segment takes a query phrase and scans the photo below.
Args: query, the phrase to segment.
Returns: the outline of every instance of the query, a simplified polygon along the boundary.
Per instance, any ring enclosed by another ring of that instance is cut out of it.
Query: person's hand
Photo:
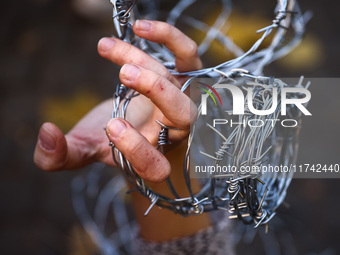
[[[122,66],[119,76],[122,84],[137,91],[142,94],[132,99],[128,107],[127,116],[127,121],[122,119],[110,119],[112,110],[112,99],[104,102],[95,108],[81,120],[77,124],[68,134],[64,135],[58,127],[51,123],[44,123],[39,132],[39,136],[34,155],[34,160],[37,166],[44,170],[48,171],[79,168],[95,161],[100,161],[110,165],[114,165],[108,139],[108,137],[124,155],[141,177],[150,181],[162,181],[169,175],[171,166],[168,161],[156,148],[160,126],[155,122],[158,120],[167,126],[178,127],[182,131],[169,130],[169,138],[174,144],[186,138],[190,129],[190,125],[196,118],[195,107],[188,96],[180,91],[182,85],[183,77],[175,77],[160,63],[139,49],[121,40],[114,38],[103,38],[98,45],[98,51],[100,55],[117,64]],[[166,23],[155,21],[137,21],[133,28],[135,34],[148,40],[163,44],[176,55],[176,70],[180,72],[195,70],[201,68],[201,62],[197,54],[197,45],[189,38],[177,29]],[[103,129],[106,125],[107,137]]]

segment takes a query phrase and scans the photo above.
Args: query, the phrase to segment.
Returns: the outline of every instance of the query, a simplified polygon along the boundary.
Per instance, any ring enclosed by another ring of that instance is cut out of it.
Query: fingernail
[[[50,150],[50,151],[55,149],[56,147],[56,139],[54,135],[45,127],[43,126],[40,130],[38,140],[40,146],[45,150]]]
[[[126,127],[125,123],[118,119],[111,119],[107,126],[108,135],[114,138],[116,138],[120,136],[124,131],[127,127]]]
[[[115,42],[113,39],[109,38],[103,38],[99,41],[98,46],[98,47],[100,51],[104,51],[105,52],[109,50],[114,46]]]
[[[147,21],[141,20],[137,20],[136,23],[137,29],[145,31],[149,31],[151,28],[151,23]]]
[[[140,68],[136,67],[138,66],[127,64],[126,64],[122,67],[121,71],[123,78],[127,79],[128,80],[133,81],[137,79],[140,72]]]

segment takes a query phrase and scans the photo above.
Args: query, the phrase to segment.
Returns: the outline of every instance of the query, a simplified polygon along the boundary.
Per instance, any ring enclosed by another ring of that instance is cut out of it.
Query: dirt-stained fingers
[[[183,93],[167,79],[152,71],[134,64],[125,64],[120,71],[120,79],[122,83],[151,99],[151,100],[161,111],[164,115],[171,123],[163,123],[166,125],[171,124],[185,131],[182,138],[187,135],[191,124],[196,120],[197,114],[197,110],[194,104],[187,95]]]
[[[106,129],[107,135],[117,148],[131,164],[140,177],[150,181],[157,182],[163,181],[165,179],[169,176],[171,168],[170,164],[163,154],[151,145],[148,140],[129,124],[127,121],[120,118],[115,118],[109,122]]]

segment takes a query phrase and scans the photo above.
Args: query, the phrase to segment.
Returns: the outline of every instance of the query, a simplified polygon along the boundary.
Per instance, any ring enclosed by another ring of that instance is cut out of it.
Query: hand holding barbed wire
[[[167,126],[178,128],[182,130],[169,130],[169,139],[176,144],[189,134],[190,125],[195,119],[197,113],[192,111],[195,107],[188,96],[180,91],[183,81],[183,77],[175,77],[160,63],[147,54],[128,43],[116,38],[103,38],[98,45],[98,50],[100,55],[121,66],[120,79],[124,85],[139,92],[140,96],[131,101],[127,117],[128,121],[121,119],[114,119],[109,122],[106,129],[108,137],[114,144],[126,157],[143,179],[154,181],[160,181],[166,178],[170,172],[170,165],[166,158],[156,149],[159,134],[161,127],[156,123],[156,119]],[[110,165],[114,165],[107,138],[102,129],[110,119],[109,114],[112,108],[111,102],[104,102],[93,110],[78,123],[65,137],[61,130],[51,123],[45,123],[40,131],[34,157],[36,163],[40,168],[50,171],[54,170],[79,168],[95,161],[101,161]],[[195,43],[176,28],[166,23],[155,21],[136,21],[133,28],[135,34],[148,40],[163,44],[176,55],[176,71],[183,72],[199,69],[203,66],[197,54],[197,47]]]

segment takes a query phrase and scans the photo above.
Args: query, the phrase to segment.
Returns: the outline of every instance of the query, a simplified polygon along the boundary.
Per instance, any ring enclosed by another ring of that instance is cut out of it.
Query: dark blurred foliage
[[[72,208],[70,180],[80,172],[45,173],[36,168],[32,161],[33,152],[39,127],[45,121],[55,121],[65,132],[83,115],[99,101],[112,96],[117,79],[117,67],[107,61],[100,58],[96,50],[97,41],[102,37],[113,34],[110,5],[107,0],[107,11],[99,12],[82,12],[74,6],[76,1],[64,0],[14,0],[2,2],[0,10],[0,82],[1,96],[0,156],[2,168],[0,182],[0,254],[76,254],[95,253],[83,231]],[[338,230],[340,226],[339,214],[340,208],[338,195],[340,191],[340,180],[297,179],[292,182],[286,201],[291,206],[279,208],[279,216],[285,223],[283,228],[291,234],[299,254],[340,254]],[[277,76],[295,77],[303,74],[307,77],[337,77],[339,69],[340,44],[338,11],[340,7],[338,1],[310,1],[299,1],[303,10],[313,10],[314,16],[307,27],[306,46],[301,58],[313,55],[308,61],[314,61],[312,65],[291,66],[295,59],[288,60],[288,64],[281,61],[272,65],[266,69],[266,74]],[[323,161],[319,163],[339,163],[339,128],[338,107],[329,103],[338,101],[339,88],[335,88],[334,93],[326,93],[320,89],[315,91],[326,94],[311,105],[312,112],[316,112],[326,106],[327,114],[318,113],[323,122],[316,123],[306,119],[301,137],[299,163],[308,163],[311,159]],[[246,0],[235,5],[240,9],[239,15],[247,15],[256,11],[270,13],[274,6],[263,0],[254,1]],[[249,246],[242,246],[239,250],[240,254],[262,254],[261,248],[257,252]]]

